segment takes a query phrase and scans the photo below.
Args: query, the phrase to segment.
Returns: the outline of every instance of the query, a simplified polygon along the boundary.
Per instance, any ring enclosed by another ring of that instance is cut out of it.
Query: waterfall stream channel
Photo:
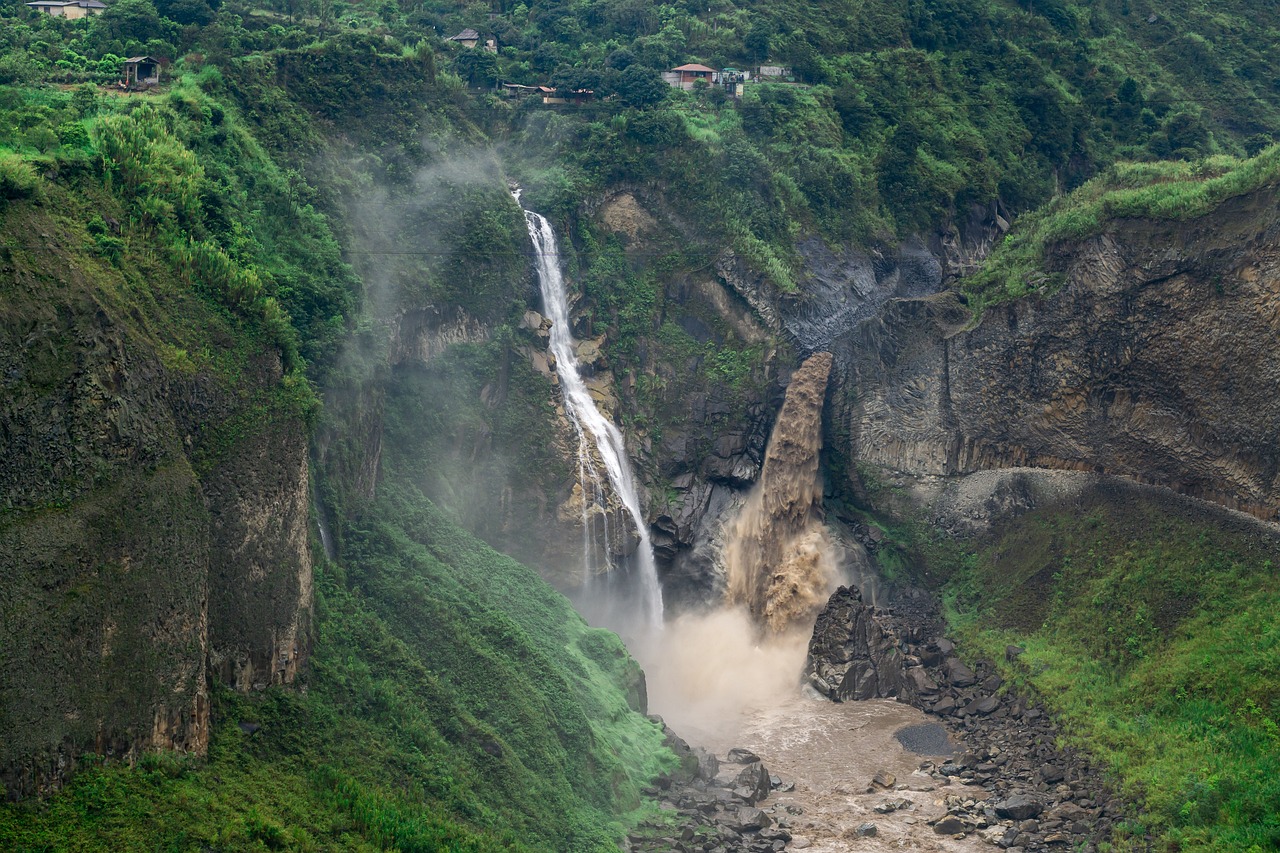
[[[808,620],[785,631],[761,632],[756,613],[764,605],[731,602],[704,614],[685,614],[667,623],[648,528],[621,431],[596,405],[580,370],[555,231],[544,216],[524,208],[545,314],[550,321],[549,341],[567,417],[576,434],[579,483],[582,489],[584,588],[596,606],[580,607],[591,622],[619,631],[647,672],[651,706],[682,738],[724,757],[734,746],[750,749],[794,788],[760,803],[794,838],[785,848],[819,851],[884,850],[960,851],[986,848],[976,838],[956,839],[936,835],[926,821],[947,810],[929,775],[913,774],[925,757],[908,752],[893,735],[906,728],[928,724],[923,712],[886,700],[838,704],[805,696],[799,684],[813,612],[812,601],[798,608]],[[625,588],[605,590],[619,600],[601,609],[591,587],[610,584],[610,566],[597,563],[626,550],[611,538],[632,533],[609,529],[610,494],[622,505],[639,541],[624,568],[631,577]],[[776,555],[804,567],[817,562],[802,551],[821,532],[808,522],[809,485],[784,502],[794,517],[784,545],[795,552],[794,540],[801,542],[799,554]],[[905,786],[901,791],[869,790],[869,781],[877,773],[894,774]],[[779,523],[758,519],[752,528],[757,537],[775,534]],[[911,804],[885,814],[874,809],[889,799],[910,800]],[[857,827],[872,821],[878,826],[875,836],[858,835]],[[821,385],[814,395],[819,410],[805,412],[810,421],[821,415]],[[824,577],[816,593],[829,594],[834,578]],[[829,355],[820,367],[823,386],[830,363]],[[757,540],[750,549],[771,551]],[[953,795],[965,790],[958,785],[944,792]]]
[[[566,413],[577,435],[578,449],[579,481],[584,491],[583,512],[585,580],[588,586],[609,568],[592,565],[596,554],[602,550],[607,555],[612,551],[607,540],[601,550],[591,539],[596,528],[591,517],[592,510],[607,504],[606,480],[632,522],[639,540],[632,557],[638,584],[641,624],[628,626],[630,630],[650,634],[660,632],[663,621],[662,591],[657,576],[651,538],[621,432],[617,426],[599,411],[581,375],[570,319],[569,306],[555,233],[549,221],[538,213],[524,209],[527,227],[533,246],[538,279],[545,312],[551,323],[549,344],[563,396]],[[606,541],[611,533],[606,522],[603,526]],[[520,204],[520,191],[513,190],[516,201]],[[604,468],[604,479],[600,473],[600,465]]]

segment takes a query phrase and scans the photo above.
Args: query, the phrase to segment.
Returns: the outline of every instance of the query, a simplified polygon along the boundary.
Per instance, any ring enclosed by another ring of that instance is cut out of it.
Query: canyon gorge
[[[79,20],[0,3],[0,849],[22,850],[783,851],[1265,851],[1280,846],[1280,632],[1280,401],[1280,154],[1270,7],[1234,0],[1213,14],[1181,0],[1154,11],[1124,3],[933,0],[907,4],[661,6],[537,3],[490,6],[116,2]],[[156,84],[115,83],[117,59],[156,59]]]

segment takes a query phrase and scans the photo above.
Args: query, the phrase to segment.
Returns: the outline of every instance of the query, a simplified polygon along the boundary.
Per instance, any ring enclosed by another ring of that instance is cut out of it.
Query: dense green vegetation
[[[17,848],[607,849],[644,780],[669,760],[653,727],[625,706],[636,673],[614,638],[588,628],[528,571],[457,531],[429,499],[449,500],[462,523],[482,528],[499,482],[560,483],[545,381],[524,361],[520,313],[533,302],[523,222],[504,185],[510,175],[558,226],[591,334],[608,335],[610,366],[624,387],[623,420],[654,446],[647,478],[660,483],[662,435],[683,429],[687,398],[719,392],[717,429],[765,391],[764,351],[684,294],[729,247],[782,292],[803,287],[794,246],[803,235],[873,246],[967,222],[975,208],[1018,223],[988,268],[965,284],[975,308],[1054,286],[1043,261],[1056,242],[1096,234],[1113,217],[1196,217],[1227,197],[1275,183],[1280,155],[1280,31],[1269,0],[1169,1],[1149,10],[1126,0],[964,0],[647,3],[631,0],[361,4],[332,0],[114,0],[102,17],[67,22],[0,0],[0,261],[36,271],[49,250],[83,270],[82,286],[151,346],[167,370],[235,387],[255,349],[278,351],[287,377],[196,442],[196,474],[283,409],[305,412],[334,436],[320,490],[339,512],[340,561],[323,567],[315,651],[305,690],[245,698],[218,690],[209,762],[149,758],[136,773],[113,765],[85,771],[50,802],[0,810],[0,841]],[[1144,797],[1159,831],[1192,849],[1265,849],[1276,845],[1276,655],[1274,570],[1244,541],[1131,506],[1072,517],[1048,514],[970,558],[951,583],[955,612],[976,644],[992,648],[1014,638],[1028,646],[1026,679],[1059,705],[1076,736],[1111,764],[1127,791]],[[392,374],[384,332],[405,308],[459,307],[489,338]],[[641,246],[626,245],[591,222],[585,204],[616,188],[637,191],[665,221]],[[347,482],[360,453],[359,408],[387,388],[389,444],[376,502]],[[737,101],[715,86],[675,92],[658,75],[690,60],[718,67],[787,66],[783,81],[751,84]],[[124,55],[166,59],[164,86],[130,95],[113,88]],[[501,81],[595,91],[590,103],[559,107],[500,95]],[[497,39],[496,54],[443,40],[465,26]],[[1035,575],[1010,579],[1008,552]]]
[[[280,407],[317,413],[308,377],[341,386],[359,367],[338,356],[364,295],[368,317],[357,333],[367,339],[381,311],[446,299],[488,321],[501,320],[520,306],[527,279],[523,224],[490,158],[473,172],[415,173],[435,155],[419,132],[434,101],[400,110],[431,75],[432,53],[409,50],[368,54],[382,39],[356,36],[316,50],[282,48],[271,60],[288,87],[262,80],[263,58],[240,57],[220,68],[191,56],[160,92],[127,96],[83,84],[70,89],[33,84],[42,66],[0,88],[0,198],[5,262],[19,270],[19,299],[6,302],[6,320],[22,321],[44,277],[79,271],[56,286],[82,289],[69,302],[99,301],[175,374],[237,386],[249,355],[264,347],[279,352],[285,379],[259,399],[245,390],[243,412],[204,427],[191,451],[197,474],[253,437]],[[410,486],[387,483],[377,504],[344,504],[342,565],[327,564],[319,582],[314,653],[302,689],[246,698],[215,688],[213,737],[208,761],[149,757],[138,771],[115,765],[84,769],[58,797],[0,810],[0,845],[8,849],[569,849],[612,849],[643,784],[672,760],[657,727],[627,705],[639,703],[638,670],[614,636],[587,627],[535,574],[458,531]],[[381,262],[397,249],[370,240],[380,225],[399,220],[397,231],[440,229],[429,252],[407,253],[399,265]],[[104,19],[75,25],[32,18],[5,31],[6,39],[44,31],[87,46]],[[318,170],[315,185],[302,176],[299,143],[369,158],[353,168]],[[353,57],[388,73],[360,97],[323,85]],[[394,209],[413,199],[414,210],[381,213],[353,226],[325,214],[354,199]],[[474,130],[447,119],[437,121],[441,144],[466,145]],[[382,122],[354,114],[386,94],[390,76],[407,87],[381,108]],[[495,239],[508,242],[492,264],[481,257]],[[150,40],[122,50],[173,54]],[[334,120],[359,130],[347,138],[332,131]],[[57,267],[40,260],[44,250],[59,253]],[[338,239],[357,249],[342,259]]]
[[[0,807],[0,845],[9,850],[381,850],[615,850],[623,813],[640,807],[638,786],[674,761],[657,726],[627,706],[640,671],[614,635],[587,627],[565,601],[528,569],[484,546],[446,521],[421,495],[408,492],[386,497],[357,521],[346,535],[351,559],[320,567],[315,652],[301,690],[273,690],[249,698],[220,689],[214,694],[214,731],[207,762],[167,756],[148,757],[136,771],[115,764],[86,770],[49,802]]]
[[[250,110],[264,142],[291,164],[312,154],[320,136],[311,119],[339,123],[374,170],[407,188],[409,172],[449,152],[448,136],[507,135],[521,153],[512,171],[529,183],[533,203],[557,217],[571,213],[582,196],[622,182],[656,185],[715,241],[729,243],[784,290],[794,286],[793,239],[799,231],[869,241],[968,217],[971,205],[995,206],[1007,214],[1030,210],[1117,160],[1195,159],[1210,154],[1251,155],[1269,143],[1280,121],[1276,100],[1277,36],[1262,0],[1237,0],[1208,11],[1192,2],[1168,2],[1152,15],[1123,0],[1089,4],[1003,0],[921,0],[907,4],[787,4],[785,9],[750,3],[651,6],[616,0],[567,4],[364,6],[334,2],[266,4],[127,1],[97,20],[70,22],[38,17],[10,0],[4,33],[8,82],[103,80],[119,53],[148,52],[177,60],[172,73],[210,63],[232,77],[231,96]],[[765,63],[788,67],[795,82],[749,85],[740,102],[715,87],[684,93],[662,86],[658,73],[688,60],[749,69]],[[596,101],[575,109],[549,110],[536,100],[510,101],[491,92],[498,81],[594,89]],[[62,124],[29,116],[19,119],[10,146],[47,150]],[[439,40],[470,26],[497,40],[496,54]],[[417,88],[412,121],[385,108]],[[326,190],[314,164],[296,163]],[[341,120],[359,110],[358,124]]]
[[[162,97],[136,101],[104,96],[89,85],[66,92],[43,88],[0,87],[0,144],[14,146],[0,161],[5,198],[44,200],[55,184],[59,191],[49,206],[67,211],[67,192],[107,201],[108,209],[84,213],[80,226],[94,252],[117,266],[129,258],[153,259],[180,271],[184,283],[245,320],[261,326],[280,351],[287,369],[300,372],[306,363],[330,358],[345,331],[345,316],[354,307],[355,284],[323,217],[297,196],[298,175],[281,170],[247,131],[216,101],[205,96],[195,80],[185,78]]]
[[[1272,146],[1249,160],[1219,155],[1194,162],[1116,163],[1081,188],[1024,217],[993,254],[982,271],[964,281],[964,289],[976,309],[1036,292],[1049,293],[1060,281],[1060,276],[1046,272],[1046,253],[1057,244],[1078,241],[1102,232],[1110,221],[1128,218],[1187,220],[1206,215],[1226,199],[1275,185],[1280,181],[1280,147]]]
[[[1145,803],[1147,828],[1184,851],[1264,851],[1280,846],[1280,732],[1273,712],[1280,700],[1280,631],[1273,617],[1280,605],[1280,582],[1274,566],[1280,547],[1247,521],[1235,521],[1170,500],[1168,506],[1123,494],[1089,499],[1081,507],[1040,509],[1010,524],[992,541],[950,565],[956,571],[949,583],[949,617],[968,645],[999,662],[1008,643],[1024,646],[1027,652],[1005,670],[1017,682],[1032,686],[1059,714],[1070,739],[1104,760],[1122,792]]]

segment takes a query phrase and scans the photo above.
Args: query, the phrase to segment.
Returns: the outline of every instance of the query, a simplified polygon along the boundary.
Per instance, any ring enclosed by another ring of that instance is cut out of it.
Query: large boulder
[[[767,798],[770,791],[770,780],[768,771],[763,764],[757,761],[746,766],[735,778],[733,792],[750,806]]]
[[[1028,794],[1015,794],[1002,801],[995,803],[993,807],[997,815],[1002,818],[1012,820],[1027,820],[1038,816],[1044,809],[1044,804],[1038,799]]]
[[[808,681],[818,692],[836,701],[860,700],[906,696],[915,680],[908,681],[905,669],[906,660],[900,649],[900,641],[887,621],[863,601],[858,589],[839,587],[817,618],[810,642],[805,674]]]

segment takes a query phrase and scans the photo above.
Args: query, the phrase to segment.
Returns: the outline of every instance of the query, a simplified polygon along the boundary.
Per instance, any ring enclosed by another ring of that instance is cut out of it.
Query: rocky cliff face
[[[306,654],[312,583],[307,528],[307,435],[300,408],[283,390],[279,355],[257,351],[227,322],[194,297],[159,280],[147,285],[127,281],[107,263],[65,250],[5,253],[0,266],[0,539],[0,780],[9,798],[57,787],[85,752],[129,761],[142,751],[165,749],[202,753],[208,744],[210,673],[241,689],[292,680]],[[9,209],[5,227],[58,235],[57,227],[29,210]],[[190,354],[203,334],[226,347],[226,362],[199,361]],[[166,305],[140,297],[138,293],[165,293]],[[77,246],[71,234],[52,242]]]
[[[999,467],[1026,466],[1111,473],[1169,488],[1273,520],[1280,511],[1280,459],[1275,452],[1280,414],[1280,363],[1274,358],[1274,339],[1280,324],[1280,229],[1274,195],[1264,192],[1230,200],[1209,217],[1186,223],[1132,221],[1113,223],[1106,233],[1079,245],[1060,247],[1050,262],[1067,280],[1054,296],[1026,299],[988,310],[975,328],[967,328],[967,310],[948,294],[890,302],[881,315],[840,339],[853,401],[845,411],[851,457],[915,474],[952,475]]]

